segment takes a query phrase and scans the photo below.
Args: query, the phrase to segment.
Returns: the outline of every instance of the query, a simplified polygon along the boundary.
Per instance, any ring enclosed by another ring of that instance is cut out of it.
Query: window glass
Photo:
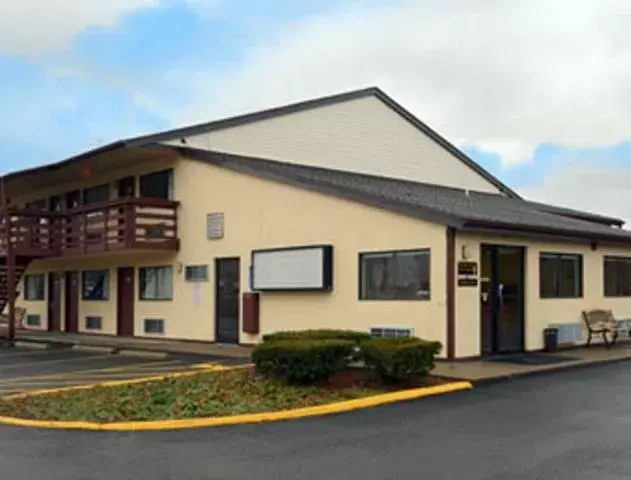
[[[172,266],[163,266],[161,267],[148,267],[140,268],[139,272],[140,280],[140,300],[172,300]]]
[[[140,197],[168,199],[172,199],[172,169],[139,176],[139,183]]]
[[[83,204],[88,205],[98,203],[105,203],[109,201],[110,197],[110,186],[107,184],[96,186],[97,187],[88,188],[83,191]]]
[[[604,257],[604,294],[608,297],[624,297],[631,296],[631,258],[617,257]]]
[[[32,301],[41,301],[45,299],[45,274],[38,274],[36,275],[26,275],[24,278],[24,296],[25,300]]]
[[[577,298],[582,297],[583,284],[582,271],[582,256],[573,254],[542,253],[540,256],[540,298]]]
[[[360,254],[360,299],[388,300],[401,299],[407,299],[426,300],[430,298],[430,253],[429,250],[413,251]]]
[[[85,300],[107,300],[109,297],[109,270],[92,270],[90,271],[84,271],[82,279],[82,298]]]

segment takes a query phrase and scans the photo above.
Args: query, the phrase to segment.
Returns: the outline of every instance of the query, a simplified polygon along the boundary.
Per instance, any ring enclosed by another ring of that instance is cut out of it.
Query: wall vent
[[[382,338],[394,338],[409,337],[413,336],[414,330],[410,328],[384,327],[375,327],[370,330],[372,336]]]
[[[579,322],[574,323],[552,324],[549,325],[550,328],[556,328],[558,331],[558,343],[560,344],[577,343],[583,341],[583,323]]]

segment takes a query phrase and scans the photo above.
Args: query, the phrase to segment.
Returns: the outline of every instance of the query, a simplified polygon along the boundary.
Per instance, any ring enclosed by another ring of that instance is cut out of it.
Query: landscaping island
[[[202,371],[182,376],[167,376],[162,379],[137,383],[98,386],[87,389],[69,389],[57,392],[22,395],[0,399],[0,417],[11,417],[31,420],[76,421],[99,423],[185,419],[208,417],[219,417],[297,409],[363,398],[397,390],[433,385],[447,381],[429,376],[436,355],[440,350],[440,344],[413,338],[391,339],[373,339],[366,333],[328,330],[281,332],[266,336],[252,354],[254,366],[214,371]]]

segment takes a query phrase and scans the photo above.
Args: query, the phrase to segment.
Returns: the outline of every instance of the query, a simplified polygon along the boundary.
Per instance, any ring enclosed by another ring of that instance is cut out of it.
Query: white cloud
[[[631,228],[631,209],[629,179],[631,175],[631,167],[614,166],[614,165],[603,166],[596,163],[569,166],[554,174],[543,179],[540,184],[526,188],[519,189],[519,193],[530,199],[586,211],[613,216],[624,219],[627,223],[626,228]]]
[[[34,55],[66,49],[72,38],[87,28],[93,26],[108,27],[113,25],[124,15],[138,9],[157,5],[160,0],[0,0],[0,53],[27,55]]]
[[[285,26],[265,42],[247,51],[242,63],[227,71],[170,72],[172,83],[190,88],[196,101],[187,109],[167,112],[177,125],[370,85],[378,85],[451,140],[499,153],[505,165],[528,161],[537,145],[547,142],[570,147],[599,147],[615,144],[630,138],[631,98],[628,94],[631,75],[631,31],[628,27],[631,3],[626,0],[420,0],[373,8],[359,0],[334,14],[324,15]]]

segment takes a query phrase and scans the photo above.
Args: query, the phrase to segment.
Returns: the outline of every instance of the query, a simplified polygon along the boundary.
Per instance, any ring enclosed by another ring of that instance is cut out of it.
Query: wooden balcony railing
[[[138,198],[129,198],[104,203],[85,206],[61,212],[46,212],[17,209],[9,209],[9,222],[3,216],[0,220],[0,254],[5,255],[7,251],[7,222],[13,252],[17,255],[40,257],[52,257],[129,249],[152,249],[175,250],[179,249],[178,226],[178,202],[158,199]]]

